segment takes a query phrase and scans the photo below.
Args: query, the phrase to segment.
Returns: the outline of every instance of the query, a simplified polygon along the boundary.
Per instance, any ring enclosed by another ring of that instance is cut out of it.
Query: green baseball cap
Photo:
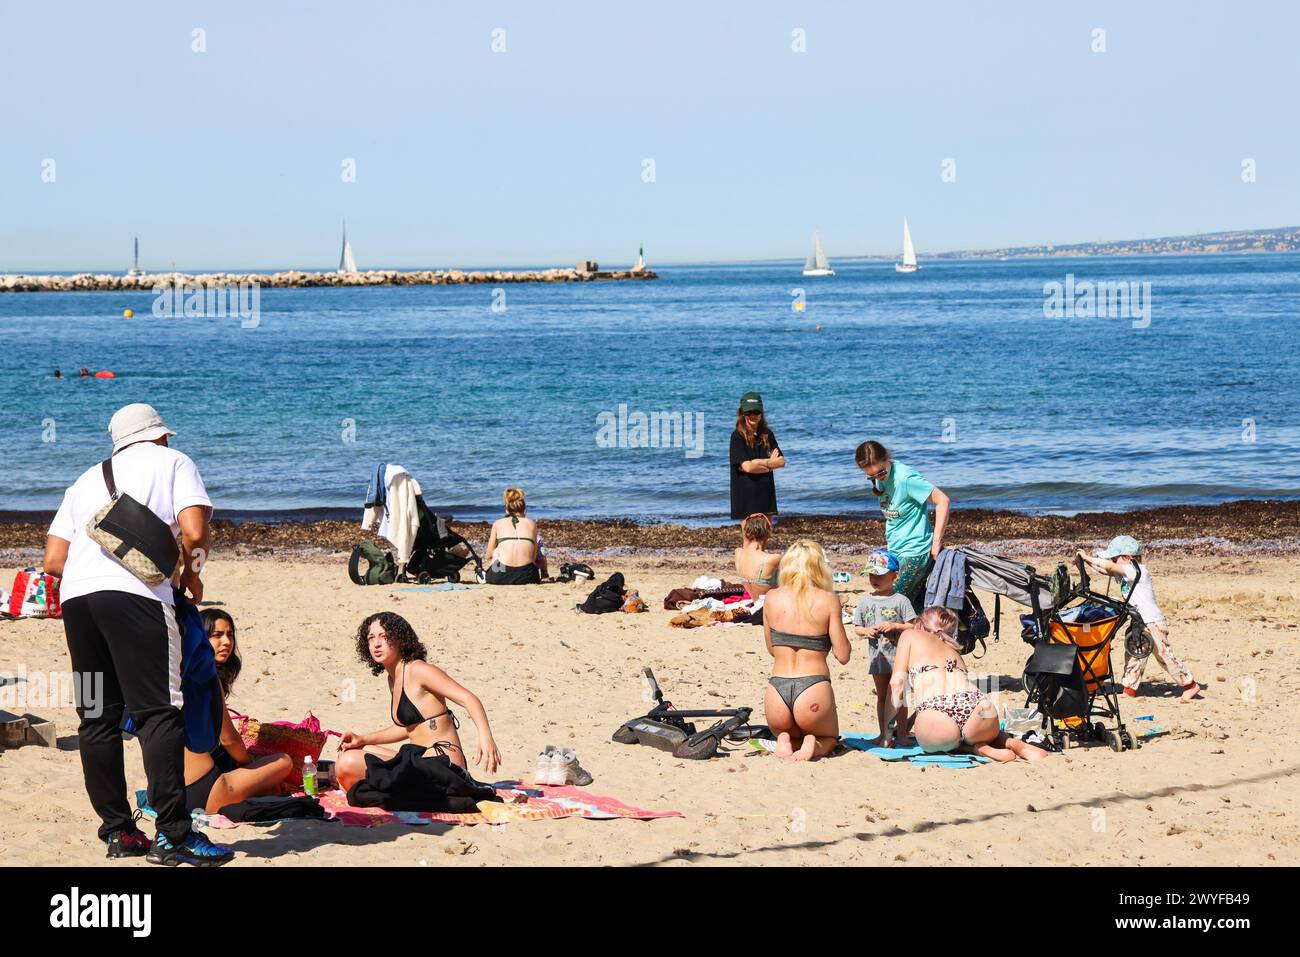
[[[740,412],[763,411],[763,400],[759,393],[750,391],[745,394],[741,397],[739,408]]]
[[[1097,553],[1099,557],[1112,559],[1122,555],[1133,556],[1141,556],[1141,546],[1139,542],[1130,536],[1119,536],[1112,539],[1106,549]]]

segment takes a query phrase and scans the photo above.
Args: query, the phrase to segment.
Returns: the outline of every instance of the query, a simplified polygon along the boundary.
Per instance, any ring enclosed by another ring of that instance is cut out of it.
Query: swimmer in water
[[[60,369],[56,368],[53,372],[52,378],[57,380],[61,380],[65,377],[62,374]]]

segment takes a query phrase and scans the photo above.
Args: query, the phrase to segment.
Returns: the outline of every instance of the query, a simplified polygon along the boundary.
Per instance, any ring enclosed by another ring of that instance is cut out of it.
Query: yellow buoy
[[[132,310],[128,308],[124,310],[123,315],[124,318],[132,318],[134,314]]]
[[[794,309],[798,312],[803,312],[805,309],[805,303],[801,301],[797,301],[794,305]]]

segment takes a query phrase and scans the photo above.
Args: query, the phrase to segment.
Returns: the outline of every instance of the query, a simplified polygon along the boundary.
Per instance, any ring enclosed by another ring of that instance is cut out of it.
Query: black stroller
[[[1123,723],[1111,661],[1111,642],[1127,626],[1126,647],[1131,657],[1149,656],[1152,646],[1143,622],[1126,599],[1119,600],[1093,591],[1084,563],[1076,558],[1080,581],[1073,583],[1068,567],[1061,563],[1051,576],[1041,576],[1032,566],[964,547],[969,585],[995,593],[995,636],[1000,625],[1000,598],[1004,595],[1032,610],[1021,617],[1022,638],[1034,648],[1024,672],[1028,702],[1042,713],[1044,730],[1060,749],[1072,744],[1103,743],[1115,751],[1135,750],[1135,741]]]
[[[398,577],[398,581],[413,580],[423,583],[442,578],[450,582],[460,582],[460,571],[473,560],[475,567],[475,580],[481,583],[485,580],[483,564],[470,542],[451,527],[452,516],[439,516],[429,510],[421,495],[415,497],[419,524],[410,559],[407,564],[404,575]],[[452,550],[462,545],[469,555],[461,555]]]

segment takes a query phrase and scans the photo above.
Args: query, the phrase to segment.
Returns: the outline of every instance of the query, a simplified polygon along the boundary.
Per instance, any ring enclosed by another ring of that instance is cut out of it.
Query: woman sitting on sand
[[[902,707],[909,683],[911,687],[911,733],[926,752],[940,753],[963,751],[1006,763],[1017,759],[1036,760],[1047,756],[1046,751],[1001,732],[996,707],[969,679],[956,639],[958,623],[956,616],[947,608],[937,606],[925,609],[913,627],[901,633],[890,684],[893,708]]]
[[[764,628],[766,647],[774,659],[773,670],[765,696],[765,711],[768,725],[777,736],[776,756],[802,762],[829,754],[837,744],[839,732],[835,699],[830,681],[827,657],[831,651],[842,665],[850,660],[850,645],[844,629],[839,598],[833,593],[831,572],[822,548],[811,540],[800,540],[791,545],[780,560],[776,587],[765,594]]]
[[[283,782],[293,768],[291,757],[282,753],[253,758],[248,752],[234,727],[227,710],[223,708],[219,745],[207,755],[184,750],[185,797],[187,809],[215,813],[223,807],[254,797],[280,794]],[[205,628],[214,651],[223,697],[227,699],[241,670],[241,660],[238,653],[235,624],[229,614],[219,609],[207,608],[202,611]]]
[[[375,675],[386,672],[390,693],[390,727],[368,734],[345,733],[341,740],[335,770],[339,786],[346,791],[366,774],[365,754],[370,753],[385,761],[395,756],[398,748],[384,746],[411,743],[426,748],[425,758],[446,754],[455,765],[468,768],[458,733],[459,723],[447,706],[448,700],[464,708],[476,726],[479,740],[475,763],[491,774],[501,762],[481,700],[438,667],[427,662],[427,651],[407,621],[395,613],[383,612],[369,616],[361,624],[356,637],[356,653]]]
[[[757,598],[776,586],[778,567],[782,556],[764,551],[773,531],[770,518],[765,513],[756,513],[745,518],[741,525],[742,545],[734,550],[735,569],[739,576],[739,582],[744,583],[751,597]]]
[[[547,573],[546,561],[535,521],[526,517],[526,504],[523,489],[515,487],[505,489],[503,497],[507,515],[492,524],[485,553],[485,561],[490,562],[485,575],[487,583],[502,585],[538,584]]]

